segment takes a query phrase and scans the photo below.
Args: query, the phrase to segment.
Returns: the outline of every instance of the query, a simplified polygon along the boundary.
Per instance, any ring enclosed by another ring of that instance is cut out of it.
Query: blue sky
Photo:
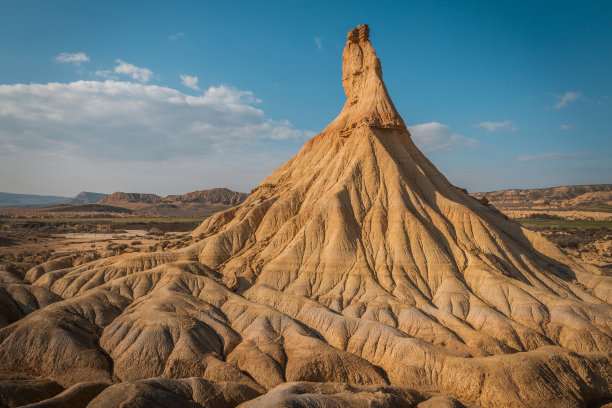
[[[472,191],[612,182],[612,2],[519,1],[299,2],[108,1],[5,1],[0,2],[0,154],[0,192],[73,195],[82,190],[111,192],[116,190],[168,194],[221,186],[247,192],[297,151],[308,138],[322,130],[341,111],[345,98],[341,84],[341,55],[348,29],[368,22],[373,44],[382,63],[385,82],[400,114],[409,126],[416,142],[453,183]]]

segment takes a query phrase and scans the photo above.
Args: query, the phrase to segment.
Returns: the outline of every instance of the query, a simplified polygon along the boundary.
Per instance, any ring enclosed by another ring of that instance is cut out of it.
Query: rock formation
[[[91,192],[82,191],[74,197],[63,204],[71,205],[80,204],[91,204],[97,202],[102,199],[108,196],[107,194]]]
[[[511,210],[514,209],[576,209],[587,210],[593,208],[599,208],[604,209],[612,207],[612,184],[596,184],[594,185],[575,185],[535,189],[516,189],[477,193],[471,194],[477,198],[486,197],[498,208]]]
[[[316,406],[320,407],[389,406],[580,407],[601,404],[612,398],[612,278],[594,267],[578,263],[536,233],[530,232],[452,185],[415,146],[383,83],[381,65],[369,40],[368,26],[350,30],[343,56],[343,85],[348,99],[341,113],[327,128],[307,142],[298,154],[259,184],[241,205],[213,215],[192,233],[196,243],[171,252],[125,254],[67,268],[40,267],[26,274],[23,282],[7,284],[1,301],[7,305],[16,295],[31,299],[29,309],[12,314],[1,321],[12,322],[0,330],[0,369],[12,382],[45,381],[68,389],[55,398],[78,398],[72,388],[83,382],[109,384],[88,406],[237,406]]]

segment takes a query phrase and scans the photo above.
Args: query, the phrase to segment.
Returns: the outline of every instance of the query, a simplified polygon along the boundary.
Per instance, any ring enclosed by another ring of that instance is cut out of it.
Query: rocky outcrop
[[[193,202],[215,204],[222,204],[232,206],[240,204],[247,198],[248,194],[233,191],[226,188],[213,188],[215,189],[204,190],[200,190],[180,195],[171,195],[166,197],[169,201],[184,202]]]
[[[121,203],[140,203],[153,204],[161,202],[163,198],[154,194],[136,193],[115,192],[97,201],[98,204],[107,204],[111,205]]]
[[[108,196],[107,194],[91,192],[82,191],[74,197],[68,201],[62,204],[72,205],[79,204],[91,204],[96,202]]]
[[[564,186],[548,188],[534,189],[518,189],[504,190],[482,193],[475,193],[472,195],[478,198],[485,197],[500,209],[530,209],[534,208],[558,210],[565,209],[585,209],[612,206],[612,184],[597,184],[595,185],[586,185]]]

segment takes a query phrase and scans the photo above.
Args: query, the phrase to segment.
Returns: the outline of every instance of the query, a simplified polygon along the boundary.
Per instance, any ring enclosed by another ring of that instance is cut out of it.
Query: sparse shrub
[[[559,216],[553,214],[539,213],[532,213],[526,218],[535,219],[555,220],[563,220],[563,218]]]
[[[153,227],[145,234],[148,235],[163,235],[163,232],[157,228]]]

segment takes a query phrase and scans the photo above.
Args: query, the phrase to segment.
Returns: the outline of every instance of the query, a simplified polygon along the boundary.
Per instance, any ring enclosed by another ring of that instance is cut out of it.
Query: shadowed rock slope
[[[581,265],[538,234],[528,231],[454,186],[417,150],[383,83],[381,65],[368,38],[367,25],[350,30],[343,56],[343,85],[348,100],[339,116],[322,132],[307,142],[296,156],[265,179],[241,205],[212,216],[192,233],[198,242],[176,251],[115,256],[72,267],[41,266],[27,273],[22,283],[8,283],[0,300],[13,308],[0,332],[0,369],[25,385],[42,380],[68,389],[55,400],[76,399],[74,387],[83,382],[110,385],[89,402],[89,406],[169,406],[388,407],[402,406],[569,407],[600,406],[612,398],[612,279],[593,266]],[[29,301],[27,310],[17,310],[22,298]]]

